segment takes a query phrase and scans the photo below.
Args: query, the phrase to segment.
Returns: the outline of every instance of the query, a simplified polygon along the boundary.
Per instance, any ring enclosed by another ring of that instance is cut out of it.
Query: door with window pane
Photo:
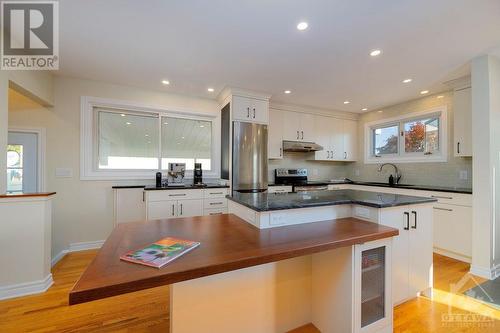
[[[35,133],[19,132],[9,131],[8,135],[7,158],[7,193],[32,193],[38,191],[38,135]]]

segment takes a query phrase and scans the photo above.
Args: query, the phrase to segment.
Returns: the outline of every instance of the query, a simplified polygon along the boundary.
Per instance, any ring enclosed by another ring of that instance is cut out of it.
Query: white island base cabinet
[[[228,333],[281,333],[312,323],[323,333],[337,333],[392,332],[391,273],[391,238],[385,239],[323,252],[312,255],[285,260],[177,283],[171,286],[171,333],[209,332]],[[193,313],[198,314],[193,319]]]

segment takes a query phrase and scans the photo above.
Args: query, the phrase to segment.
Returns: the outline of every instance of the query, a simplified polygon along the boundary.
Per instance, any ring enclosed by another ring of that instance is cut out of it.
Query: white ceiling
[[[60,75],[72,76],[159,90],[213,98],[227,85],[270,93],[274,102],[301,105],[356,112],[365,107],[373,109],[418,97],[420,90],[429,89],[431,93],[446,89],[441,83],[467,73],[469,60],[500,44],[500,0],[380,0],[376,1],[316,0],[187,0],[179,1],[157,0],[139,1],[135,0],[60,0]],[[309,29],[299,32],[295,26],[302,20],[309,22]],[[374,58],[368,55],[375,47],[383,50],[382,56]],[[402,79],[414,78],[411,84],[401,84]],[[161,79],[168,79],[171,83],[168,87],[161,84]],[[208,86],[216,89],[214,93],[207,93]],[[291,90],[292,94],[284,95],[283,90]],[[343,104],[344,99],[352,102],[347,105]]]

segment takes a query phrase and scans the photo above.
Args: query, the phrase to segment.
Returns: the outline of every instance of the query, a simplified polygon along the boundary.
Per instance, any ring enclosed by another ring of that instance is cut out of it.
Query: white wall
[[[52,106],[54,103],[53,78],[51,72],[45,71],[24,71],[9,71],[8,75],[11,87],[44,106]]]
[[[89,96],[121,100],[160,106],[165,108],[188,109],[196,112],[215,115],[219,115],[219,107],[217,102],[212,100],[195,98],[158,91],[149,91],[131,87],[114,85],[100,82],[68,78],[56,77],[54,83],[54,108],[40,108],[36,110],[21,110],[11,111],[9,115],[9,126],[46,127],[46,150],[47,190],[58,192],[54,202],[52,255],[54,256],[72,243],[102,240],[106,238],[112,229],[113,199],[111,186],[124,183],[116,181],[79,181],[80,151],[80,96]],[[55,171],[57,167],[71,168],[73,172],[73,178],[55,178]],[[150,181],[153,182],[154,173]]]
[[[473,175],[474,179],[473,192],[472,266],[471,271],[478,275],[488,277],[499,260],[499,251],[495,245],[498,241],[498,231],[500,203],[498,201],[498,190],[500,187],[500,59],[490,56],[482,56],[472,60],[472,100],[473,114],[472,131],[474,156],[473,163]]]
[[[5,176],[6,172],[7,141],[8,135],[8,82],[7,71],[0,71],[0,170],[2,177],[0,177],[0,194],[6,193],[6,183],[7,177]]]

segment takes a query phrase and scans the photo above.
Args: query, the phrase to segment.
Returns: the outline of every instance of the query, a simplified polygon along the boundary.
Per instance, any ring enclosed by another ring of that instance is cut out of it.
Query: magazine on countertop
[[[179,257],[200,245],[201,243],[197,242],[167,237],[138,250],[131,251],[121,256],[120,259],[126,261],[153,267],[160,268]]]

